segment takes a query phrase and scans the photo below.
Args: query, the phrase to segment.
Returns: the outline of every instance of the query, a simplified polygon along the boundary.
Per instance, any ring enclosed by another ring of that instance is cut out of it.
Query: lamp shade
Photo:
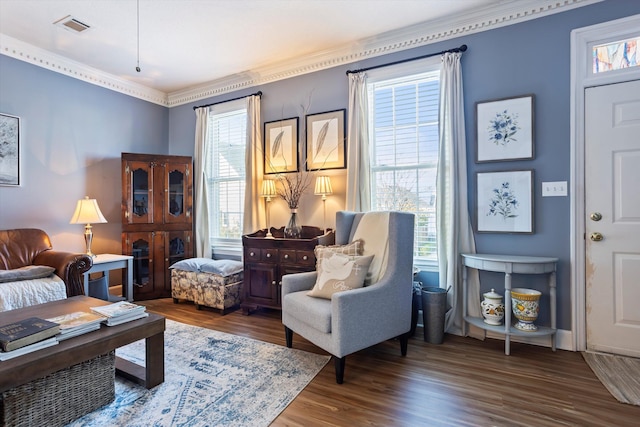
[[[329,176],[317,176],[315,183],[315,188],[314,195],[328,195],[332,194],[332,188],[330,178]]]
[[[101,212],[96,200],[97,199],[90,199],[87,195],[85,198],[78,201],[76,207],[75,211],[70,221],[70,224],[80,224],[103,223],[107,223],[107,221]]]
[[[262,192],[261,196],[264,197],[271,197],[277,195],[275,181],[270,179],[265,179],[262,183]]]

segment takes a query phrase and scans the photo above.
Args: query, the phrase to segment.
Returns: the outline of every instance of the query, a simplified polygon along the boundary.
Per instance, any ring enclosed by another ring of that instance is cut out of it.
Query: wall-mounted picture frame
[[[299,118],[295,117],[286,119],[264,123],[264,174],[272,174],[294,172],[298,172],[298,130]]]
[[[0,113],[0,185],[5,186],[20,186],[20,118],[16,116]]]
[[[477,172],[476,177],[476,190],[477,199],[476,218],[477,232],[482,233],[515,233],[534,234],[534,220],[533,216],[534,210],[534,170],[516,170],[514,171],[488,172]]]
[[[339,169],[346,168],[346,158],[345,153],[346,149],[345,126],[345,109],[338,110],[315,114],[306,115],[306,167],[307,171],[313,171],[329,169]]]
[[[515,160],[534,159],[534,94],[484,101],[476,103],[476,163]]]

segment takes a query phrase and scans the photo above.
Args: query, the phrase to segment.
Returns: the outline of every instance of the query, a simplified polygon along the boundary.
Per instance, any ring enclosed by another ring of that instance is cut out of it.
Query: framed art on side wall
[[[516,97],[506,98],[476,103],[476,163],[509,160],[525,160],[534,158],[534,94]]]
[[[533,204],[533,170],[521,170],[517,171],[491,172],[476,173],[477,194],[476,223],[478,232],[511,233],[526,233],[530,234],[534,233]]]
[[[298,117],[269,122],[265,122],[264,127],[264,174],[270,174],[292,172],[298,172]]]
[[[19,117],[0,113],[0,185],[13,186],[20,186],[20,121]]]
[[[306,168],[308,171],[346,168],[346,163],[345,148],[346,144],[345,137],[345,109],[316,114],[306,116]]]

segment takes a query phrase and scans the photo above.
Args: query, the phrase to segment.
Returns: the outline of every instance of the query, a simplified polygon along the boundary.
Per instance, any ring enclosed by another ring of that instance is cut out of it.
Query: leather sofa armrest
[[[40,253],[33,261],[33,265],[46,265],[56,269],[55,274],[63,280],[66,286],[68,297],[79,295],[84,295],[83,274],[89,270],[93,266],[93,261],[91,257],[85,254],[74,253],[51,250]]]

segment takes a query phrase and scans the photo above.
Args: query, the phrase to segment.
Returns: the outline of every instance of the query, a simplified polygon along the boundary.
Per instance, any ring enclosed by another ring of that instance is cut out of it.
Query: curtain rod
[[[467,45],[463,44],[460,47],[442,51],[426,55],[393,62],[369,67],[355,70],[350,70],[346,71],[346,74],[358,73],[370,70],[404,63],[408,62],[427,58],[439,55],[446,53],[452,53],[465,52],[467,49]]]
[[[194,106],[193,109],[194,110],[201,108],[209,107],[215,105],[233,101],[245,98],[251,96],[261,96],[263,92],[259,91],[258,92],[244,96],[238,97],[231,99],[208,104],[199,106]]]

